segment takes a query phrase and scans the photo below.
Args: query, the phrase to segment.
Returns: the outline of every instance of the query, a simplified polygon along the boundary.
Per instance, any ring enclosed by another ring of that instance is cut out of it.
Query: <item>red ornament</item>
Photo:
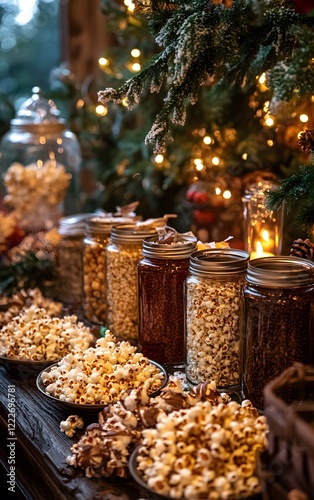
[[[310,12],[314,9],[314,0],[295,0],[293,1],[295,8],[296,12],[303,14],[306,14]]]
[[[209,199],[209,198],[208,194],[202,191],[199,191],[195,192],[193,199],[194,204],[197,205],[198,208],[204,208],[208,205]]]
[[[193,216],[195,224],[198,226],[204,227],[208,226],[214,222],[216,218],[216,214],[212,212],[207,210],[201,210],[195,209],[193,212]]]

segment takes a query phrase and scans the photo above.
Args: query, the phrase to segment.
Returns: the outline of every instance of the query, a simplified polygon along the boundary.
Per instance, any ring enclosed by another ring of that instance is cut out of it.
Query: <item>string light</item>
[[[213,165],[217,165],[215,166],[219,165],[220,161],[218,157],[213,157],[212,160]]]
[[[306,123],[309,119],[308,115],[304,114],[301,114],[299,118],[302,123]]]
[[[248,156],[248,154],[247,153],[243,153],[242,156],[242,158],[243,160],[247,160]]]
[[[84,104],[84,100],[81,98],[77,100],[76,104],[76,108],[79,109],[83,108]]]
[[[124,3],[128,10],[132,12],[134,11],[135,7],[134,2],[133,4],[132,0],[124,0]]]
[[[96,113],[101,116],[106,116],[107,112],[108,114],[108,109],[103,105],[99,104],[101,105],[97,105],[95,109]]]
[[[222,195],[224,199],[230,199],[232,195],[230,191],[231,190],[225,190]]]
[[[133,63],[131,67],[133,71],[135,71],[136,72],[141,70],[141,65],[138,63]]]
[[[141,53],[139,49],[135,48],[133,50],[132,48],[131,55],[131,56],[137,58],[139,57]]]
[[[265,125],[269,127],[272,127],[274,124],[274,119],[272,117],[268,116],[265,120]]]
[[[100,57],[98,60],[98,63],[100,67],[104,67],[109,65],[109,61],[108,59],[104,57]]]
[[[269,139],[268,141],[267,139],[267,145],[270,147],[272,147],[274,143],[273,141]]]
[[[128,101],[126,96],[125,99],[124,97],[121,101],[121,104],[126,107],[128,106]]]
[[[205,136],[203,139],[204,144],[207,145],[211,144],[212,142],[212,140],[210,136]]]
[[[163,162],[164,158],[165,157],[161,154],[157,154],[159,155],[156,155],[155,159],[155,163],[160,164]]]
[[[215,193],[217,196],[221,194],[221,189],[218,187],[215,188]]]

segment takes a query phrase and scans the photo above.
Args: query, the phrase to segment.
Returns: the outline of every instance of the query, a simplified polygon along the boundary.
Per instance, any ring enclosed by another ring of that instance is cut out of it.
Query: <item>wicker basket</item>
[[[269,448],[263,459],[268,473],[268,479],[267,483],[270,490],[277,484],[286,495],[281,498],[303,498],[314,499],[314,366],[303,365],[296,363],[286,370],[277,378],[273,380],[264,388],[265,412],[269,426]]]

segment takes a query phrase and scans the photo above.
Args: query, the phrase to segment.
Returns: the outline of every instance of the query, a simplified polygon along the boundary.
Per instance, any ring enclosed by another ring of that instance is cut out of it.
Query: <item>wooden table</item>
[[[131,479],[126,480],[120,479],[111,480],[86,478],[83,473],[66,464],[66,457],[71,454],[70,448],[74,441],[78,440],[79,432],[71,439],[61,432],[59,426],[60,422],[69,416],[68,412],[54,406],[39,391],[36,386],[36,377],[27,378],[14,375],[1,366],[0,371],[0,435],[1,439],[0,460],[2,468],[1,485],[2,492],[6,492],[10,486],[10,478],[7,474],[11,467],[14,467],[14,481],[16,485],[14,498],[34,500],[62,500],[66,499],[89,500],[96,499],[109,500],[136,500],[143,499],[148,500],[152,498],[150,494],[139,486]],[[85,425],[97,420],[97,416],[83,417]],[[13,406],[15,410],[15,422],[14,415]]]

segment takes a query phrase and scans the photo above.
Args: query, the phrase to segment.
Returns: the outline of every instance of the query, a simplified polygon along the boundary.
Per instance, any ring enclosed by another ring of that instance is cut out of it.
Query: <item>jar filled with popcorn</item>
[[[83,241],[83,308],[84,316],[90,321],[97,324],[106,324],[107,316],[107,271],[106,248],[109,243],[111,230],[114,225],[125,224],[132,222],[132,218],[128,217],[119,217],[108,216],[103,215],[92,217],[86,221],[85,233]]]
[[[2,137],[0,158],[1,172],[2,203],[15,212],[19,220],[19,226],[28,231],[33,232],[52,228],[61,217],[79,212],[79,173],[81,165],[81,156],[79,143],[74,133],[66,129],[65,122],[58,117],[60,113],[53,101],[44,99],[38,87],[34,87],[32,97],[22,104],[15,117],[10,124],[10,130]]]
[[[64,217],[59,220],[58,232],[61,238],[56,248],[57,258],[58,294],[58,299],[65,304],[68,305],[80,307],[82,303],[83,287],[83,265],[82,261],[83,241],[85,234],[85,228],[86,220],[96,214],[87,213],[85,214],[80,214]]]
[[[193,384],[203,383],[207,380],[214,381],[219,389],[225,392],[240,389],[240,375],[241,371],[240,362],[240,327],[241,297],[246,275],[249,254],[245,251],[229,248],[199,250],[190,256],[190,274],[185,283],[185,367],[188,380]]]
[[[116,226],[112,228],[110,239],[111,243],[106,247],[107,279],[107,325],[114,335],[123,339],[137,341],[138,337],[138,263],[142,257],[142,248],[144,239],[156,234],[156,228],[147,226],[147,228],[140,223],[130,225]]]
[[[158,236],[145,239],[143,243],[143,257],[138,264],[139,306],[139,350],[150,359],[169,366],[182,366],[184,362],[184,300],[183,295],[184,283],[189,273],[189,262],[190,256],[196,249],[197,241],[196,237],[178,234],[166,228],[163,234],[163,228],[158,228]]]

